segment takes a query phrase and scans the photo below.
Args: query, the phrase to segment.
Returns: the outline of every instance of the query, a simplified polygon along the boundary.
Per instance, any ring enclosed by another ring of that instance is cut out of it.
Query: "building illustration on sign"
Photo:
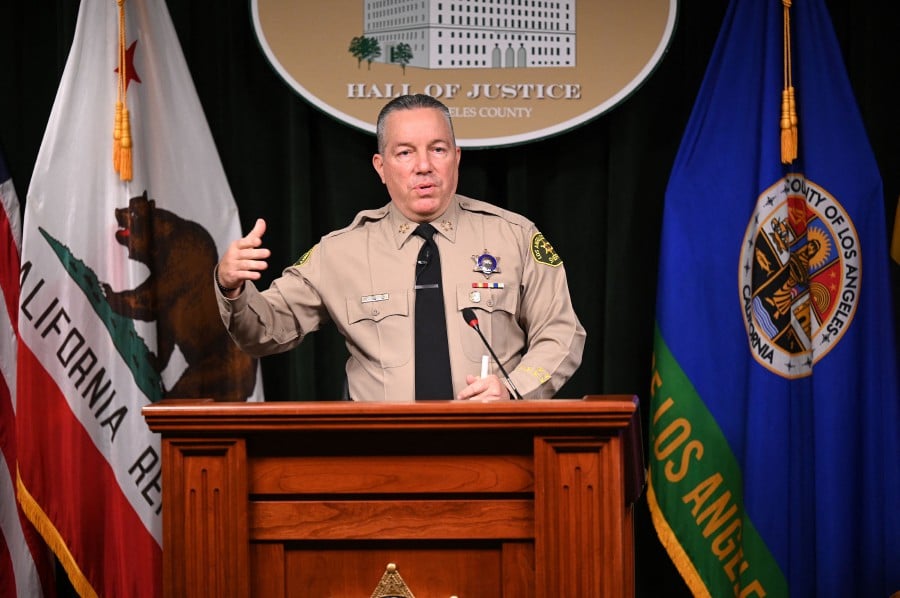
[[[567,68],[576,67],[575,0],[364,0],[363,35],[350,41],[350,51],[359,61],[399,64],[405,70],[407,66],[430,69],[525,68],[532,67]]]

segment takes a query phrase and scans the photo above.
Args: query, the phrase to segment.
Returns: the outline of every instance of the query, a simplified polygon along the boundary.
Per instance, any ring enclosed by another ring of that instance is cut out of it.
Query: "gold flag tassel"
[[[782,111],[780,124],[781,132],[781,162],[789,165],[798,155],[798,120],[795,101],[795,92],[792,81],[791,31],[790,16],[791,0],[783,0],[784,14],[784,30],[783,34],[784,44],[784,85],[782,93]]]
[[[113,163],[115,171],[119,174],[122,181],[130,181],[132,177],[132,144],[129,115],[127,105],[127,85],[125,31],[125,13],[124,0],[116,0],[119,10],[118,58],[119,62],[116,107],[113,140]]]
[[[120,172],[120,145],[122,117],[122,103],[119,98],[116,103],[115,114],[115,119],[113,137],[113,164],[115,172]]]
[[[130,130],[129,110],[123,106],[122,115],[122,134],[120,142],[120,179],[124,181],[132,181],[132,142]]]

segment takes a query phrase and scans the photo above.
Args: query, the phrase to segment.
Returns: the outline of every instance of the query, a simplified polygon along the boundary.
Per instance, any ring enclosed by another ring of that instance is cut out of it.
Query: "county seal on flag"
[[[811,375],[813,365],[837,345],[850,323],[856,310],[860,279],[860,256],[857,234],[850,217],[840,203],[825,190],[800,175],[791,174],[760,194],[746,231],[740,261],[739,288],[748,340],[754,357],[764,368],[787,378],[800,378]]]

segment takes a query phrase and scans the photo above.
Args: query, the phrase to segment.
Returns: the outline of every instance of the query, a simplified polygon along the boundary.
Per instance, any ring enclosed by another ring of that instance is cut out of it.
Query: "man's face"
[[[449,124],[441,111],[433,108],[418,108],[406,110],[398,110],[388,114],[384,123],[384,152],[373,155],[373,165],[387,188],[393,203],[407,219],[417,222],[429,222],[444,212],[456,191],[461,151],[455,144]]]

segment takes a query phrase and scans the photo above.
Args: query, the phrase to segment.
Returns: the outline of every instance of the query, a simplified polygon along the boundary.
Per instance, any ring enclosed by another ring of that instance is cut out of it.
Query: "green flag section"
[[[73,256],[67,247],[51,236],[45,230],[38,228],[41,234],[53,250],[71,279],[84,293],[100,320],[109,332],[111,341],[131,371],[134,381],[150,402],[157,402],[161,397],[162,384],[158,372],[151,367],[152,359],[149,349],[136,331],[133,320],[123,317],[112,310],[106,301],[95,273],[80,260]],[[23,280],[27,278],[30,265],[22,273]],[[22,307],[28,308],[27,297]]]
[[[650,505],[657,534],[696,596],[758,596],[803,598],[886,597],[900,590],[900,398],[884,194],[881,178],[853,95],[824,0],[734,0],[730,3],[667,184],[662,226],[656,316],[655,368],[650,413]]]
[[[785,577],[748,518],[741,502],[742,477],[740,467],[718,425],[666,346],[657,328],[655,338],[654,368],[651,385],[652,411],[649,434],[653,440],[649,451],[651,476],[648,487],[648,501],[652,517],[661,539],[683,577],[696,596],[788,596]],[[698,571],[693,564],[698,562],[711,563]]]

